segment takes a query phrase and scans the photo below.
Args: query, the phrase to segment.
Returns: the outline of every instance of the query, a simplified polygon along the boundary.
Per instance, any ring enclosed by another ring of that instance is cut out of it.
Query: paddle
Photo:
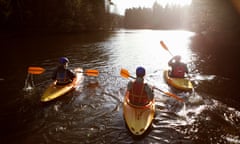
[[[158,88],[154,87],[153,88],[157,90],[158,90],[163,93],[174,98],[179,101],[181,102],[185,101],[183,99],[172,93],[168,92],[166,92]],[[136,79],[136,78],[130,75],[128,71],[128,70],[122,68],[120,72],[120,75],[125,78],[130,78],[128,77],[135,79]]]
[[[173,56],[173,55],[168,48],[163,41],[160,41],[161,46],[170,53],[171,56]]]
[[[44,68],[40,67],[34,67],[30,66],[32,67],[28,67],[28,73],[33,74],[41,74],[46,70]],[[89,76],[98,76],[99,75],[99,71],[97,70],[91,69],[87,69],[84,71],[78,71],[76,72],[84,73]]]

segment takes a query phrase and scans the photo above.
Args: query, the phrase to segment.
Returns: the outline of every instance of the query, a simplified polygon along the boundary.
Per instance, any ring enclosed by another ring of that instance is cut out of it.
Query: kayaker
[[[143,67],[137,67],[136,72],[136,76],[137,76],[135,81],[134,82],[130,81],[128,84],[128,88],[129,94],[130,103],[135,104],[133,105],[138,105],[142,106],[147,104],[152,100],[154,96],[153,91],[153,89],[151,88],[145,83],[144,82],[145,70]]]
[[[57,80],[57,85],[65,85],[71,83],[76,76],[76,75],[73,71],[68,68],[69,60],[67,57],[61,57],[59,60],[60,65],[57,67],[53,74],[52,78],[53,80]]]
[[[181,56],[179,55],[177,55],[175,56],[170,60],[169,60],[168,64],[171,68],[171,70],[169,72],[169,76],[172,77],[183,78],[186,76],[184,75],[188,73],[188,69],[186,64],[182,62],[181,61]]]

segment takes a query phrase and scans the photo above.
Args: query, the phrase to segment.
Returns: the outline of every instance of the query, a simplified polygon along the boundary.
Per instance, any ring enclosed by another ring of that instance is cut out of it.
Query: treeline
[[[110,29],[116,25],[116,17],[121,17],[116,15],[108,13],[108,8],[111,3],[105,3],[109,1],[101,0],[0,0],[0,30],[13,30],[11,31],[19,30],[27,30],[31,29],[38,30],[54,31],[67,32],[73,32],[89,30],[105,30]]]
[[[152,8],[140,8],[142,7],[136,8],[131,8],[126,10],[125,13],[124,26],[127,28],[142,28],[163,29],[171,29],[182,28],[187,27],[190,23],[189,19],[190,15],[189,10],[190,12],[190,7],[188,6],[181,7],[176,5],[175,6],[171,6],[167,5],[168,6],[164,7],[156,2],[155,2]]]
[[[156,2],[153,4],[152,8],[133,8],[125,10],[125,16],[110,13],[110,7],[115,5],[109,0],[0,0],[0,31],[13,31],[20,30],[24,31],[26,30],[60,32],[74,32],[102,30],[111,30],[117,27],[130,28],[170,29],[186,29],[196,31],[216,31],[240,30],[239,26],[240,20],[238,15],[232,6],[231,1],[227,0],[194,0],[190,6],[181,7],[176,5],[174,6],[168,6],[164,7]]]
[[[156,2],[153,4],[152,8],[132,8],[125,10],[124,28],[139,28],[162,29],[186,29],[196,31],[231,31],[240,30],[239,26],[240,22],[239,16],[230,0],[226,0],[193,0],[191,5],[182,7],[177,5],[169,6],[164,7]]]

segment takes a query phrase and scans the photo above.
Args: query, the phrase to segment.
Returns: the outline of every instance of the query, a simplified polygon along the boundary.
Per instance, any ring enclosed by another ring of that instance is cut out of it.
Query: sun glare
[[[135,7],[140,7],[151,8],[156,1],[161,5],[164,7],[168,6],[166,5],[173,6],[177,5],[180,6],[186,6],[191,4],[192,2],[192,0],[111,0],[114,5],[112,9],[113,9],[112,11],[116,12],[122,15],[124,14],[125,9]]]
[[[182,6],[186,6],[191,4],[192,0],[157,0],[158,3],[165,7],[167,5],[174,6],[175,5]]]

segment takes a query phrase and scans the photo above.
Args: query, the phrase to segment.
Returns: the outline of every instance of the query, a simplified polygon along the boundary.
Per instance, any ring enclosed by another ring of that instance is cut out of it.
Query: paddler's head
[[[59,63],[66,68],[68,66],[69,60],[67,57],[62,57],[59,59]]]
[[[145,69],[143,67],[139,66],[138,68],[137,66],[136,72],[136,76],[139,77],[143,78],[145,75]]]
[[[174,58],[176,62],[180,62],[181,60],[181,56],[180,55],[176,55],[175,57],[174,55]]]

